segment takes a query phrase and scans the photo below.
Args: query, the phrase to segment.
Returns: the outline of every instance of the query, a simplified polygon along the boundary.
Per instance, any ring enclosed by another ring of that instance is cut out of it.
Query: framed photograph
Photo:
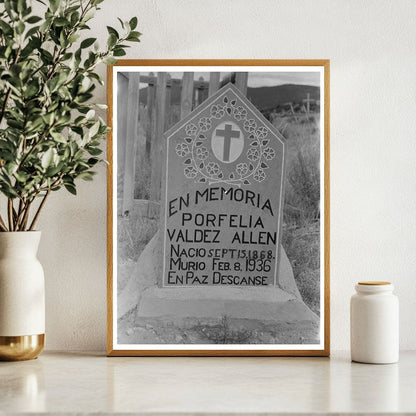
[[[309,356],[329,356],[329,60],[121,60],[108,69],[108,123],[111,128],[108,139],[108,327],[107,352],[109,356],[182,355],[263,356],[286,355]]]

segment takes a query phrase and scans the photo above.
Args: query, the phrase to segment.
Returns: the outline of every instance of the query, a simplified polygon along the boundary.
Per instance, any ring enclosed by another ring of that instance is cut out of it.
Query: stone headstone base
[[[226,287],[211,286],[179,287],[159,288],[158,284],[162,275],[161,234],[159,230],[143,251],[123,290],[118,297],[118,317],[121,318],[136,308],[143,310],[156,310],[150,304],[153,299],[159,303],[163,303],[165,299],[173,304],[177,298],[180,304],[190,305],[204,299],[221,299],[224,295],[228,300],[227,305],[239,299],[243,301],[251,300],[252,295],[259,301],[272,302],[297,299],[303,308],[307,308],[303,302],[295,281],[291,264],[282,246],[280,250],[279,273],[279,287]],[[141,305],[142,301],[146,304],[145,308]]]

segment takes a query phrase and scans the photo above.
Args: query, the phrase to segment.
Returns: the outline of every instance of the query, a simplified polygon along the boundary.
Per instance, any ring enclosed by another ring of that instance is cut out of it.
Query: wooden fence
[[[136,164],[142,162],[147,158],[146,163],[150,170],[150,188],[148,192],[148,203],[146,200],[144,214],[150,217],[157,217],[159,213],[161,187],[163,144],[163,133],[179,120],[187,116],[192,110],[220,88],[220,73],[211,72],[208,82],[201,77],[194,81],[194,72],[184,72],[182,79],[171,79],[169,74],[165,72],[155,74],[144,75],[137,72],[118,73],[117,86],[117,146],[118,182],[122,192],[118,192],[119,204],[118,213],[127,216],[132,210],[135,202],[134,197],[135,188]],[[233,74],[222,82],[232,81],[246,96],[248,73],[243,72]],[[180,103],[177,114],[173,114],[175,109],[172,103],[172,89],[175,93],[180,89]],[[147,87],[140,90],[144,83]],[[140,160],[136,157],[140,153]]]

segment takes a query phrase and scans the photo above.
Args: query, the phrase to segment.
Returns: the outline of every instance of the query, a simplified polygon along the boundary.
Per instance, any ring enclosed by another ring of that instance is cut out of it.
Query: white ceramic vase
[[[43,269],[36,256],[42,232],[36,231],[27,232],[0,232],[0,360],[24,360],[36,358],[42,352],[44,345],[45,323],[45,300],[44,277]]]

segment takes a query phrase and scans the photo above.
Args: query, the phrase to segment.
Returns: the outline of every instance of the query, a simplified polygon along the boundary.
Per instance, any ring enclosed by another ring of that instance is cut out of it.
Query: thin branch
[[[32,200],[28,202],[26,206],[25,211],[20,228],[23,231],[27,230],[26,229],[27,224],[29,215],[30,207],[33,201],[33,198]]]
[[[63,174],[60,174],[58,178],[50,185],[39,188],[39,192],[36,193],[36,195],[41,192],[49,190],[54,190],[54,189],[62,184],[62,180]],[[73,160],[71,157],[71,161]]]
[[[18,228],[20,218],[21,218],[22,209],[23,205],[22,199],[19,200],[19,201],[17,213],[14,216],[14,228],[17,232],[19,230],[19,226]]]
[[[6,231],[6,232],[8,231],[6,226],[0,214],[0,228],[2,231]]]
[[[20,199],[19,203],[18,214],[15,224],[15,230],[17,231],[21,231],[21,227],[22,221],[25,211],[26,206],[26,202],[23,201],[23,199]]]
[[[41,211],[43,207],[50,192],[50,189],[48,189],[48,190],[43,198],[35,215],[29,228],[29,231],[32,231],[37,221]]]
[[[13,204],[12,199],[8,198],[8,217],[9,227],[9,231],[14,231],[13,222]]]
[[[79,21],[83,21],[82,20],[89,9],[92,0],[89,0],[85,7],[82,9],[82,13],[80,17]],[[82,7],[82,2],[81,4],[81,9]]]
[[[33,229],[39,217],[41,211],[43,207],[50,192],[54,189],[61,184],[63,175],[62,172],[57,179],[45,189],[46,193],[43,198],[41,202],[29,228],[29,231]],[[29,212],[30,207],[35,198],[35,197],[44,189],[40,188],[32,199],[26,203],[25,208],[25,212],[19,228],[24,231],[26,228],[28,220]]]
[[[14,207],[13,202],[12,204],[13,210],[12,208],[13,215],[13,217],[14,225],[18,216],[15,208]],[[15,229],[15,224],[13,228]]]

